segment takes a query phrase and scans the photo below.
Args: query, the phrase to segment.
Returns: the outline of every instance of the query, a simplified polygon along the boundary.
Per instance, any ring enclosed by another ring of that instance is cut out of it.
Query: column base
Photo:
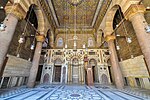
[[[28,88],[34,88],[35,84],[34,82],[28,82],[27,85]]]

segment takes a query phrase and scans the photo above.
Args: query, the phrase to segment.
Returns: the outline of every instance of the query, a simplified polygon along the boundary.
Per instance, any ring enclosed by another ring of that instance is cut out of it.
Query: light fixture
[[[77,45],[75,40],[74,45],[75,48]]]
[[[20,44],[24,43],[25,39],[23,35],[21,35],[18,41]]]
[[[126,39],[128,43],[131,43],[132,41],[130,37],[127,37]]]
[[[44,57],[45,58],[48,56],[45,54]]]
[[[86,52],[88,52],[88,48],[86,48]]]
[[[116,49],[119,50],[120,50],[120,48],[117,44]]]
[[[131,55],[131,59],[135,58],[134,57],[134,55]]]
[[[150,33],[150,25],[147,25],[145,28],[146,32],[149,33]]]
[[[18,59],[20,56],[20,54],[17,54]]]
[[[65,44],[65,48],[69,47],[67,46],[69,45]]]
[[[85,44],[83,44],[83,49],[85,49]]]
[[[73,6],[77,6],[83,2],[83,0],[66,0],[69,4]]]
[[[63,48],[63,52],[65,52],[65,48]]]
[[[2,23],[0,25],[0,31],[5,31],[5,29],[6,25]]]
[[[28,61],[31,61],[31,58],[29,58]]]
[[[121,35],[119,34],[115,35],[118,37]]]
[[[4,7],[2,6],[0,6],[0,9],[4,9]]]
[[[30,49],[33,50],[34,50],[35,45],[33,44],[32,43]]]
[[[146,9],[150,9],[150,6],[147,6]]]

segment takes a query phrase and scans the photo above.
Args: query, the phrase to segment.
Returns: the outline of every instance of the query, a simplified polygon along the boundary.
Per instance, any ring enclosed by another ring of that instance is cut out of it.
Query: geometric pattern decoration
[[[85,85],[41,85],[34,88],[31,88],[21,87],[17,89],[9,91],[10,92],[2,93],[0,96],[0,100],[150,100],[150,96],[141,96],[133,92],[132,94],[131,90],[129,91],[120,90],[113,88],[107,86],[89,87]]]
[[[87,26],[91,26],[96,10],[98,6],[98,4],[100,0],[82,0],[81,5],[80,3],[77,7],[76,5],[76,22],[78,27]],[[60,26],[61,27],[65,26],[66,22],[67,24],[67,25],[71,27],[71,26],[73,27],[74,22],[75,24],[75,6],[73,6],[66,1],[68,0],[52,0],[53,7],[57,18],[58,22]]]

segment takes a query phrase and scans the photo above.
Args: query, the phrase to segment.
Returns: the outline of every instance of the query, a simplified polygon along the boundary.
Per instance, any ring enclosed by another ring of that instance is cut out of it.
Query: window
[[[1,88],[7,88],[8,80],[9,82],[9,77],[4,77],[4,78]]]
[[[127,77],[124,77],[124,85],[127,86],[128,86],[128,81]]]
[[[63,39],[61,38],[59,38],[57,42],[57,47],[63,47]]]
[[[136,82],[138,87],[141,87],[140,80],[139,78],[135,78]]]

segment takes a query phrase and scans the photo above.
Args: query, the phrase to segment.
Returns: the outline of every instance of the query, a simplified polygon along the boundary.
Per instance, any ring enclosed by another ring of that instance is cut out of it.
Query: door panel
[[[55,77],[54,81],[56,82],[60,82],[61,78],[61,66],[55,66]]]

